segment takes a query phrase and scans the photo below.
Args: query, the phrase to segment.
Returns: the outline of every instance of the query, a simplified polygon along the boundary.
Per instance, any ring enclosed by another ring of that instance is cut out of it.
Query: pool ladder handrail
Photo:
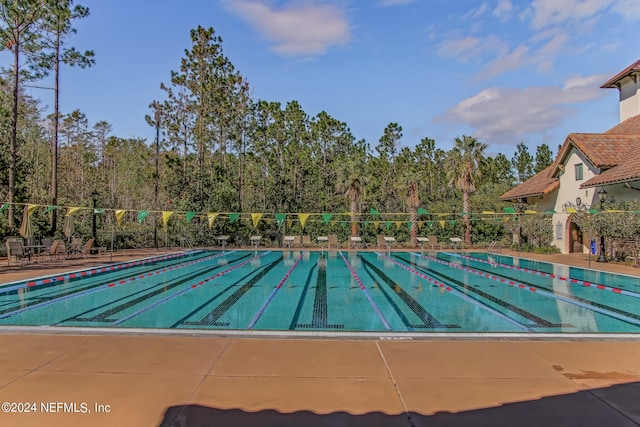
[[[184,237],[180,240],[182,240],[183,247],[188,247],[189,249],[193,249],[194,247],[192,243],[188,238]]]
[[[499,244],[499,241],[492,241],[488,247],[487,250],[488,253],[497,253],[501,252],[501,248]]]

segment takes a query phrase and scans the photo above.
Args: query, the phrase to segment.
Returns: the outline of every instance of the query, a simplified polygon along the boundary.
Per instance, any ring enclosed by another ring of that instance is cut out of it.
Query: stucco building
[[[557,247],[564,253],[588,251],[589,236],[584,235],[579,228],[572,220],[578,210],[592,207],[599,208],[597,192],[603,189],[607,194],[607,201],[622,201],[640,198],[640,60],[630,65],[600,87],[618,89],[620,96],[620,123],[603,133],[572,133],[567,136],[552,165],[501,196],[500,200],[535,205],[538,212],[552,212],[553,236],[552,244]]]

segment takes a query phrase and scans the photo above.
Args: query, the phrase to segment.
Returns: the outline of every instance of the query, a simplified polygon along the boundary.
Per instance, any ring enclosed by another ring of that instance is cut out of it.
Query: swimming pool
[[[442,333],[640,333],[640,278],[619,275],[486,253],[347,252],[279,251],[195,251],[112,265],[0,286],[0,325],[119,328],[145,328],[181,330],[317,331]]]

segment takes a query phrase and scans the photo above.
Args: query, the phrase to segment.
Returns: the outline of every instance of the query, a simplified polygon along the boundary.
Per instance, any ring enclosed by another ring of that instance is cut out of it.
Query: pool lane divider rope
[[[254,316],[248,325],[246,329],[252,329],[255,325],[275,296],[277,292],[281,289],[284,284],[301,261],[305,253],[303,250],[298,258],[285,275],[271,293],[267,299],[259,310]]]
[[[486,310],[508,322],[520,328],[529,332],[534,332],[533,329],[490,307],[477,301],[461,292],[451,286],[439,281],[432,277],[395,260],[382,253],[376,252],[376,254],[393,263],[403,269],[410,272],[427,281],[449,292],[457,297],[473,304],[481,308]]]
[[[226,274],[237,269],[270,253],[272,251],[267,251],[255,256],[250,259],[238,264],[198,282],[192,284],[186,288],[174,294],[170,295],[129,315],[113,323],[114,326],[117,326],[132,318],[137,316],[151,309],[187,292]]]
[[[0,287],[0,293],[9,292],[20,289],[65,281],[78,278],[83,278],[103,273],[117,270],[121,270],[126,268],[139,266],[157,262],[169,260],[200,252],[201,251],[194,251],[194,252],[174,254],[155,257],[133,262],[122,263],[95,269],[89,269],[66,274],[65,275],[53,276],[38,280],[30,281],[17,285],[5,287]]]
[[[32,305],[0,315],[0,319],[11,317],[24,312],[43,307],[74,298],[86,295],[116,286],[116,282],[103,285],[89,289],[62,297],[56,298]],[[216,254],[209,257],[202,258],[184,263],[179,264],[154,271],[139,276],[135,276],[119,281],[117,284],[120,285],[151,276],[179,268],[195,264],[220,257],[234,252]],[[133,263],[137,265],[147,264],[145,263]]]
[[[562,301],[592,311],[630,323],[640,327],[640,321],[631,317],[575,300],[576,299],[555,294],[551,292],[512,280],[504,277],[483,272],[466,266],[462,266],[455,263],[442,260],[438,258],[416,254],[419,257],[444,265],[498,282],[507,284],[517,289],[527,290],[544,296]]]
[[[383,324],[387,330],[392,330],[391,326],[375,302],[359,277],[353,268],[344,256],[341,250],[339,253],[347,267],[363,292],[365,296]]]
[[[501,263],[494,262],[460,254],[448,253],[444,253],[453,257],[457,256],[461,258],[479,262],[493,266],[497,266],[513,270],[564,281],[573,284],[581,285],[585,287],[591,287],[600,290],[607,291],[636,298],[640,298],[640,293],[613,287],[578,279],[574,279],[540,271]]]

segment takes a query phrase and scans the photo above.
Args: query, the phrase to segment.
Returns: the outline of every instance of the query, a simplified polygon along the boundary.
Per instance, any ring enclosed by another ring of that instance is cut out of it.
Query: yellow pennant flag
[[[303,230],[310,215],[309,213],[299,213],[298,215],[301,226]]]
[[[118,209],[120,210],[115,210],[115,216],[117,224],[119,225],[125,214],[126,210],[122,209]]]
[[[533,210],[525,210],[524,213],[527,214],[531,215],[536,214],[537,214],[537,211]]]
[[[263,215],[262,213],[252,213],[251,216],[253,227],[256,228],[260,220]]]
[[[402,222],[400,221],[396,221],[395,224],[397,229],[399,230],[401,228]]]
[[[220,214],[216,213],[208,213],[207,215],[208,221],[208,225],[209,229],[211,229],[213,224],[218,216]]]
[[[446,228],[445,227],[445,221],[439,221],[440,224],[442,229]]]
[[[32,216],[32,215],[35,210],[39,205],[33,204],[29,204],[27,208],[27,213],[29,217]]]
[[[567,207],[566,209],[566,213],[577,213],[577,210],[575,208],[571,207]]]
[[[163,224],[166,228],[168,222],[170,218],[173,214],[175,212],[169,211],[163,211],[162,214],[162,218]]]
[[[74,213],[83,208],[79,207],[70,207],[67,212],[66,216],[70,216]]]
[[[418,221],[417,224],[417,226],[419,230],[423,227],[424,223],[424,221]]]
[[[374,221],[373,223],[376,230],[379,228],[380,222],[378,221]]]

